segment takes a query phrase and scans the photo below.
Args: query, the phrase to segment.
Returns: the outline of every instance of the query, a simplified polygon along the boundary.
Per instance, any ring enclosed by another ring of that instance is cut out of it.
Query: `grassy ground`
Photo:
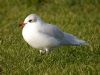
[[[0,75],[48,75],[100,75],[100,0],[29,0],[5,0],[0,0]],[[29,46],[23,39],[21,34],[21,30],[18,26],[19,21],[24,20],[25,17],[31,13],[35,13],[39,15],[45,21],[56,25],[61,28],[62,31],[68,32],[73,34],[80,38],[81,38],[85,40],[91,45],[87,46],[62,46],[54,49],[50,54],[46,55],[40,55],[37,49],[34,49]]]

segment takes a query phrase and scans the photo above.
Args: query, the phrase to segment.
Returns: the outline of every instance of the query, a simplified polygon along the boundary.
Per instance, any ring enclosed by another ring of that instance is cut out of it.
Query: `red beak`
[[[20,25],[18,26],[23,28],[24,27],[26,23],[22,22],[21,22],[18,24]]]

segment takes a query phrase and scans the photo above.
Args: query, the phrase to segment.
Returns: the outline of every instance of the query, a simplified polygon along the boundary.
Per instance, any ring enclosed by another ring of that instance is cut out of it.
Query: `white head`
[[[26,24],[31,23],[42,22],[41,18],[37,15],[35,14],[31,14],[29,15],[25,18],[24,22],[19,24],[19,26],[20,26],[24,27]]]

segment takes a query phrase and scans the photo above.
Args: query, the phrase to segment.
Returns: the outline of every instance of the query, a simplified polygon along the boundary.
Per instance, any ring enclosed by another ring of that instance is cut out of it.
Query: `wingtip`
[[[85,42],[87,41],[81,40],[77,40],[78,44],[81,45],[89,45],[89,43]]]

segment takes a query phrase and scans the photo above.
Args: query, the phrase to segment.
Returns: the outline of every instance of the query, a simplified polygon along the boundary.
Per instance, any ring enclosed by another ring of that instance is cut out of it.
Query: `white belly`
[[[26,42],[31,46],[34,48],[42,49],[55,47],[55,46],[59,45],[59,41],[52,37],[47,36],[49,35],[42,34],[39,32],[34,28],[31,27],[27,28],[25,26],[22,32],[23,37]]]

